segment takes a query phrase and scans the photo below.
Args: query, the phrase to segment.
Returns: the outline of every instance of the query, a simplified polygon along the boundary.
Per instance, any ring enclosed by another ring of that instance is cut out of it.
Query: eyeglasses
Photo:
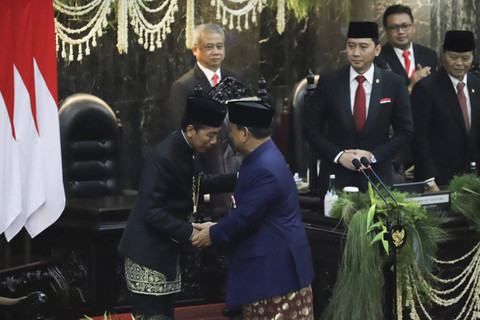
[[[398,32],[401,28],[402,30],[402,31],[406,32],[410,30],[412,26],[412,24],[403,24],[401,25],[392,25],[385,27],[389,30],[394,32]]]

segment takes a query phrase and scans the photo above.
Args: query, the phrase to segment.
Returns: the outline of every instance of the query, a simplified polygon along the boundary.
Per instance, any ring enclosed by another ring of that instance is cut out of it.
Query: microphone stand
[[[363,166],[367,168],[367,170],[370,170],[373,174],[382,187],[393,201],[394,202],[397,209],[397,223],[403,227],[403,222],[400,211],[400,207],[398,203],[383,182],[378,176],[371,166],[371,165],[367,158],[363,156],[360,160]]]
[[[354,159],[353,161],[352,159],[352,163],[357,170],[357,171],[362,173],[364,176],[370,183],[384,202],[388,213],[388,205],[387,201],[383,195],[380,192],[376,186],[371,180],[369,176],[365,173],[359,160],[358,159]],[[389,215],[387,215],[387,219],[390,219]]]
[[[387,230],[389,235],[389,239],[390,243],[394,245],[393,256],[393,281],[394,285],[393,294],[393,301],[392,320],[397,320],[398,318],[397,307],[398,309],[397,302],[397,252],[396,250],[402,246],[405,242],[406,233],[404,228],[403,221],[398,203],[383,182],[372,168],[370,163],[366,157],[362,157],[360,160],[363,166],[364,166],[373,173],[373,174],[382,187],[387,193],[394,202],[397,209],[397,225],[393,227],[390,216],[388,213],[387,223]],[[386,211],[388,212],[388,206]],[[394,234],[396,235],[394,238]]]

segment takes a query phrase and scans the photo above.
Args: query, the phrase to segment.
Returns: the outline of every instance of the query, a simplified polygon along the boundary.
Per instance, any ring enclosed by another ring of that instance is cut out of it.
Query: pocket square
[[[391,99],[389,98],[384,98],[380,100],[380,104],[389,103],[391,103]]]

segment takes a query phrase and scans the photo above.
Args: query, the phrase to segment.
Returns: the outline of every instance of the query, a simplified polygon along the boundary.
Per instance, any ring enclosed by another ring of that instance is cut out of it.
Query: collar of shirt
[[[415,70],[415,58],[413,49],[413,45],[411,42],[408,50],[410,53],[409,57],[411,62],[410,66],[409,75],[411,74],[412,70]],[[393,47],[394,51],[396,54],[404,69],[405,69],[405,60],[403,56],[403,52],[406,51],[399,48]]]
[[[182,135],[186,142],[188,146],[192,149],[193,149],[193,148],[188,141],[183,130],[184,129],[180,130],[182,134]]]
[[[374,65],[373,62],[371,66],[363,75],[366,79],[366,80],[370,85],[373,83],[374,73]],[[351,65],[350,68],[350,83],[355,80],[356,83],[358,83],[355,79],[358,75],[362,75],[358,73],[357,73]]]
[[[374,76],[374,64],[372,63],[371,67],[362,75],[367,79],[362,83],[365,91],[366,101],[366,116],[368,117],[369,106]],[[353,114],[355,96],[358,85],[358,80],[357,82],[355,78],[360,74],[355,71],[351,65],[350,68],[350,98],[352,114]]]
[[[221,72],[219,67],[215,72],[203,66],[197,61],[197,64],[201,70],[202,70],[206,77],[209,81],[212,87],[213,87],[213,82],[212,78],[214,74],[217,74],[218,78],[218,80],[216,81],[220,82],[221,78]]]
[[[457,86],[460,81],[456,78],[447,73],[453,85],[455,92],[458,93]],[[462,82],[465,84],[464,91],[466,94],[467,100],[469,97],[467,87],[467,75],[465,75]]]
[[[463,90],[466,98],[467,107],[468,117],[470,125],[471,125],[471,106],[470,97],[468,92],[467,77],[468,79],[467,74],[466,74],[463,79],[463,81],[462,81],[465,85]],[[460,81],[449,74],[447,73],[452,83],[456,94],[458,94],[458,91],[457,86]]]

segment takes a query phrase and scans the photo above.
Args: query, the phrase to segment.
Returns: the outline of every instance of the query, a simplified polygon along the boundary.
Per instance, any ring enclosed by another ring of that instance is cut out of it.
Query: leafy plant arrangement
[[[468,175],[456,176],[450,181],[449,188],[451,192],[451,205],[452,211],[463,215],[472,222],[476,231],[480,231],[480,180],[477,175],[473,174],[466,174]]]
[[[110,314],[108,314],[108,316],[106,311],[104,314],[104,320],[114,320],[118,319],[118,317],[114,315],[113,316]],[[85,319],[89,320],[93,320],[93,319],[85,315],[84,314],[85,318]],[[135,320],[135,318],[132,314],[131,319],[134,320]]]
[[[132,315],[131,314],[131,319],[134,320],[166,320],[171,319],[165,316],[154,316],[146,318],[144,317],[136,318]],[[104,320],[114,320],[121,319],[117,317],[119,316],[108,314],[108,316],[106,311],[104,314]],[[93,319],[85,315],[85,319],[88,320],[93,320]]]
[[[326,319],[337,320],[359,320],[368,319],[373,320],[384,319],[382,308],[383,302],[383,287],[384,281],[382,269],[386,263],[391,263],[392,255],[392,250],[397,250],[397,290],[401,291],[401,288],[406,286],[408,268],[414,266],[422,272],[427,273],[433,265],[433,257],[438,244],[446,238],[446,233],[439,227],[446,219],[442,216],[427,215],[424,209],[416,203],[406,201],[412,194],[391,191],[400,206],[405,230],[408,235],[405,239],[405,244],[399,249],[394,248],[386,239],[387,229],[387,218],[389,214],[396,218],[396,210],[389,200],[388,209],[382,199],[375,196],[370,185],[368,193],[340,193],[339,199],[331,212],[332,216],[343,220],[347,230],[346,241],[336,283],[331,301],[324,315]]]

